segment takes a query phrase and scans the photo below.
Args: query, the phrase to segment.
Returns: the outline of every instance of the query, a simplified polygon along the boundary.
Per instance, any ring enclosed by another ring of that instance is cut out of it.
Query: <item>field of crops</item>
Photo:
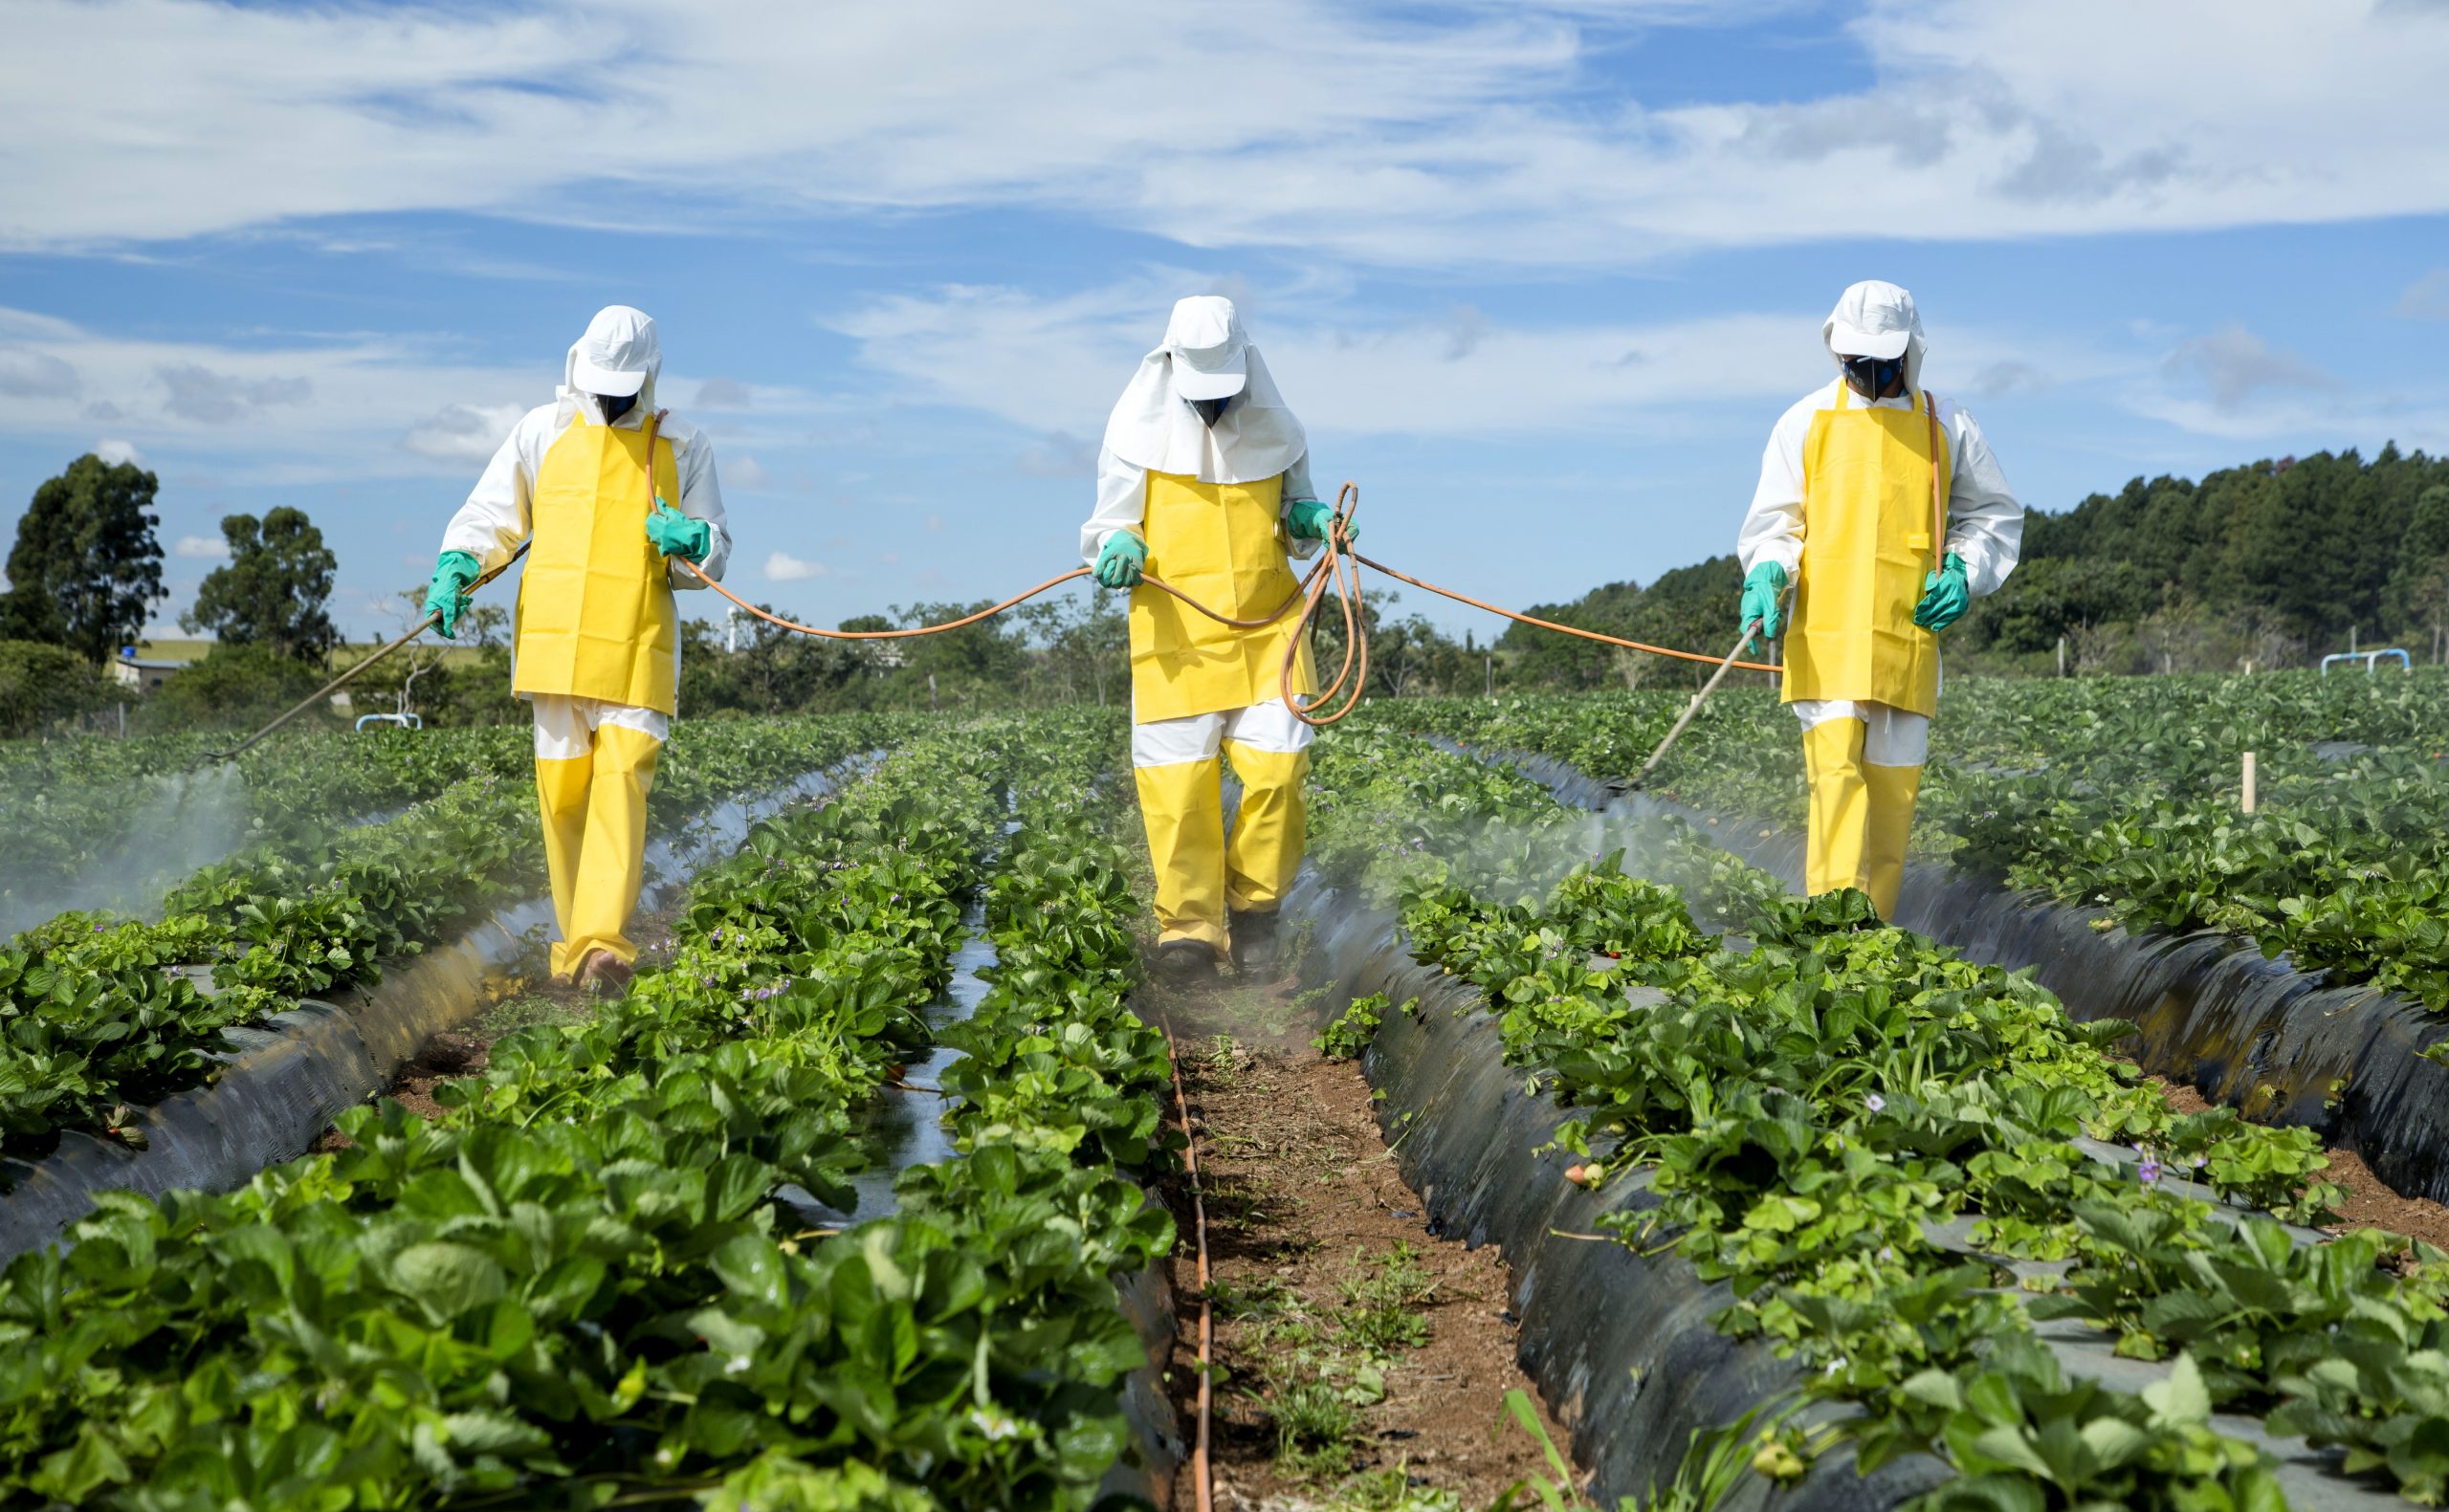
[[[1915,851],[2075,902],[2095,903],[2130,927],[2231,931],[2305,967],[2403,993],[2437,1010],[2449,1003],[2449,673],[1967,681],[1948,689],[1934,734],[1916,823]],[[1486,745],[1555,756],[1600,778],[1636,773],[1688,700],[1680,693],[1380,705],[1378,718]],[[1765,690],[1722,691],[1668,756],[1650,786],[1701,807],[1749,815],[1798,830],[1806,796],[1794,721]],[[2258,811],[2240,813],[2242,756],[2258,756]]]
[[[1160,992],[1141,981],[1148,908],[1119,716],[1088,711],[982,720],[842,718],[683,724],[655,794],[659,827],[829,766],[839,786],[767,820],[704,871],[627,998],[495,1039],[482,1070],[437,1085],[427,1114],[386,1100],[339,1115],[335,1138],[227,1192],[108,1194],[63,1238],[0,1274],[0,1501],[35,1507],[1114,1507],[1165,1481],[1127,1382],[1149,1380],[1152,1354],[1122,1303],[1176,1247],[1182,1192]],[[1495,1104],[1408,1105],[1393,1061],[1468,1043],[1516,1110],[1526,1180],[1493,1194],[1408,1164],[1431,1234],[1482,1227],[1474,1203],[1533,1204],[1537,1238],[1609,1254],[1618,1298],[1522,1286],[1525,1327],[1657,1350],[1647,1377],[1596,1383],[1524,1352],[1603,1504],[1679,1512],[1722,1506],[2259,1509],[2449,1499],[2449,1258],[2378,1230],[2340,1234],[2321,1139],[2218,1108],[2185,1115],[2118,1052],[2128,1024],[2079,1022],[2032,979],[1868,917],[1857,898],[1805,902],[1722,844],[1700,809],[1773,829],[1799,819],[1799,757],[1786,714],[1749,692],[1702,716],[1660,784],[1690,810],[1590,815],[1484,754],[1536,750],[1600,776],[1634,769],[1683,697],[1379,703],[1314,748],[1310,874],[1292,906],[1318,1041],[1379,1086],[1390,1159],[1491,1142]],[[2449,731],[2449,683],[2418,677],[1963,685],[1949,693],[1917,841],[1924,856],[2102,909],[2129,927],[2205,926],[2443,1007],[2449,962],[2424,880],[2440,788],[2425,731]],[[250,833],[121,916],[68,910],[0,950],[0,1125],[22,1175],[72,1137],[126,1135],[130,1107],[212,1082],[231,1028],[362,988],[541,886],[523,739],[434,733],[272,749],[237,783]],[[73,760],[14,752],[57,796],[14,817],[67,882],[113,843],[111,793],[166,783],[189,754],[164,746]],[[1467,1512],[1430,1479],[1379,1478],[1365,1500],[1313,1445],[1313,1504],[1339,1512]],[[943,1122],[937,1149],[905,1169],[877,1137],[884,1107]],[[1216,1390],[1297,1439],[1284,1382],[1218,1379]],[[2241,751],[2261,759],[2262,811],[2237,813]],[[1584,1497],[1563,1475],[1518,1488],[1512,1506]],[[985,978],[982,994],[950,993],[958,953]]]
[[[1577,1163],[1561,1175],[1600,1190],[1603,1231],[1721,1286],[1710,1321],[1724,1335],[1763,1342],[1794,1367],[1791,1388],[1747,1419],[1705,1426],[1673,1481],[1644,1506],[1700,1508],[1753,1483],[1901,1469],[1927,1507],[2276,1507],[2334,1485],[2333,1464],[2430,1505],[2448,1494],[2448,1264],[2439,1253],[2374,1231],[2329,1238],[2281,1222],[2320,1222],[2335,1194],[2310,1134],[2246,1124],[2226,1108],[2183,1117],[2107,1051],[2128,1025],[2078,1025],[2032,983],[1870,919],[1858,896],[1801,903],[1676,820],[1638,840],[1690,884],[1685,893],[1580,852],[1593,828],[1530,782],[1384,729],[1342,735],[1322,753],[1318,858],[1332,879],[1398,913],[1412,953],[1473,988],[1499,1020],[1506,1059],[1575,1114],[1557,1139]],[[1408,1006],[1372,999],[1338,1028],[1342,1043],[1364,1043]],[[1572,706],[1490,714],[1514,744],[1528,720],[1567,729]],[[1738,929],[1749,949],[1731,953],[1693,921],[1696,912]],[[2094,1349],[2065,1342],[2068,1319],[2098,1332]],[[1379,706],[1377,723],[1397,726],[1422,711]],[[1824,1486],[1816,1505],[1862,1505]]]

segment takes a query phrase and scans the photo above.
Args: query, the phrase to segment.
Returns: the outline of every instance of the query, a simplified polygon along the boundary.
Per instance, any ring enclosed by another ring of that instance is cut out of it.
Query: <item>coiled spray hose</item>
[[[1293,594],[1270,613],[1255,618],[1232,618],[1204,605],[1154,574],[1143,573],[1141,581],[1212,621],[1240,630],[1269,627],[1296,610],[1304,633],[1314,624],[1331,590],[1342,621],[1344,655],[1335,676],[1305,703],[1292,695],[1292,675],[1303,634],[1290,638],[1278,675],[1287,705],[1307,724],[1322,728],[1347,718],[1364,695],[1370,657],[1361,582],[1356,563],[1414,586],[1528,625],[1618,647],[1716,666],[1720,679],[1732,668],[1777,673],[1777,665],[1717,657],[1624,639],[1516,612],[1394,569],[1352,549],[1348,527],[1359,505],[1357,484],[1345,482],[1328,525],[1327,549]],[[978,624],[1063,584],[1092,575],[1087,567],[1073,569],[974,613],[938,625],[882,630],[846,631],[803,625],[751,604],[686,561],[673,559],[697,581],[757,619],[794,633],[843,641],[896,640],[941,633]]]
[[[1668,737],[1669,744],[1731,668],[1778,673],[1777,665],[1738,660],[1743,642],[1723,658],[1636,641],[1523,614],[1398,570],[1354,550],[1348,531],[1360,500],[1357,483],[1345,482],[1326,530],[1328,548],[1292,595],[1271,612],[1256,618],[1235,618],[1206,606],[1152,573],[1140,581],[1212,621],[1239,630],[1269,627],[1298,610],[1300,630],[1289,638],[1278,679],[1286,703],[1300,720],[1314,727],[1330,726],[1347,717],[1364,697],[1370,651],[1359,566],[1366,566],[1399,581],[1527,625],[1608,646],[1717,667],[1717,671]],[[936,625],[879,630],[840,630],[802,624],[749,603],[681,557],[668,560],[749,615],[790,633],[835,641],[889,641],[941,634],[977,625],[1066,583],[1091,576],[1088,567],[1075,568],[978,611]],[[1331,591],[1342,623],[1343,659],[1334,678],[1305,702],[1292,695],[1292,676],[1300,646]],[[405,635],[382,647],[238,745],[205,759],[231,760],[438,623],[438,610]],[[508,560],[481,577],[470,591],[495,580],[527,550],[523,542]]]

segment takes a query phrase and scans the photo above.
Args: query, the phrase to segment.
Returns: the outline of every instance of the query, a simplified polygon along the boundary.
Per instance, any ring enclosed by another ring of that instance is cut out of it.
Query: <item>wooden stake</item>
[[[2242,812],[2249,815],[2257,811],[2258,780],[2256,754],[2250,750],[2243,754],[2242,764]]]

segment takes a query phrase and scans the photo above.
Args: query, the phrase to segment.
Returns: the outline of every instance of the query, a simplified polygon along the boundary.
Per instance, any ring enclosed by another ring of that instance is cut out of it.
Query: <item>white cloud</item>
[[[18,347],[0,348],[0,395],[20,398],[75,398],[81,392],[81,379],[73,366],[49,353]]]
[[[1994,362],[1974,373],[1962,385],[1966,392],[1975,397],[1990,398],[2019,393],[2039,391],[2049,386],[2050,377],[2037,365],[2027,361],[2010,358]]]
[[[821,562],[796,558],[778,550],[769,555],[763,566],[763,575],[767,581],[780,582],[805,581],[827,576],[827,568]]]
[[[2236,412],[2254,396],[2265,388],[2322,389],[2338,387],[2338,381],[2294,354],[2274,347],[2238,322],[2180,343],[2163,364],[2172,377],[2198,381],[2210,390],[2213,405],[2221,411]]]
[[[750,492],[765,491],[771,487],[771,478],[766,469],[752,456],[743,453],[734,458],[720,458],[717,463],[717,476],[723,485]]]
[[[2414,318],[2449,319],[2449,266],[2430,271],[2402,291],[2396,309],[2400,316]]]
[[[1664,426],[1659,412],[1721,401],[1791,399],[1829,374],[1819,312],[1736,313],[1644,324],[1584,321],[1538,326],[1502,324],[1475,313],[1377,325],[1349,322],[1291,300],[1273,322],[1252,322],[1252,335],[1291,406],[1312,430],[1345,434],[1496,436]],[[963,286],[882,299],[831,323],[860,342],[860,361],[903,382],[916,398],[991,413],[1046,437],[1023,455],[1021,471],[1070,477],[1095,443],[1071,439],[1102,421],[1142,352],[1156,340],[1172,298],[1214,280],[1162,270],[1118,285],[1044,300],[1010,289]],[[2063,377],[2098,372],[2114,364],[2099,353],[2027,346],[2001,335],[1932,322],[1931,387],[1951,393],[1963,374],[1999,373],[2015,362],[2040,362]]]
[[[376,336],[305,337],[228,346],[116,336],[34,313],[0,307],[0,347],[73,367],[80,377],[79,390],[28,394],[0,405],[0,436],[72,436],[102,419],[122,447],[218,455],[235,483],[319,482],[408,475],[460,475],[483,461],[526,404],[550,397],[552,365],[501,369],[452,363],[418,339]],[[431,416],[404,436],[401,416]]]
[[[252,411],[275,405],[300,405],[312,399],[312,383],[295,375],[250,377],[216,371],[194,362],[158,366],[154,375],[170,395],[163,406],[170,414],[205,425],[219,426],[246,417]]]
[[[1019,472],[1027,477],[1062,479],[1082,479],[1094,477],[1101,442],[1058,430],[1025,449],[1016,465]]]
[[[172,549],[172,556],[182,559],[214,560],[227,559],[231,554],[225,538],[188,535],[179,538]]]
[[[410,452],[434,459],[481,465],[491,460],[525,410],[517,403],[490,405],[457,403],[449,405],[401,437],[399,445]]]
[[[1815,97],[1655,107],[1610,81],[1609,54],[1644,43],[1636,21],[1719,25],[1776,6],[1699,8],[1687,0],[1418,11],[1280,0],[1204,8],[1089,0],[1054,7],[757,1],[682,10],[632,0],[526,9],[249,8],[188,0],[18,0],[0,77],[14,109],[48,125],[43,148],[0,163],[0,246],[75,250],[384,211],[455,209],[605,224],[686,202],[689,224],[718,231],[734,206],[773,214],[1021,205],[1208,246],[1266,244],[1391,265],[1622,266],[1679,249],[1850,237],[1989,238],[2331,220],[2449,208],[2449,8],[2350,0],[2233,0],[2224,6],[1888,0],[1864,8],[1833,77],[1869,80]],[[569,152],[608,112],[647,123],[610,162]],[[1234,89],[1177,91],[1152,110],[1147,80],[1233,77]]]
[[[751,406],[754,393],[747,385],[728,378],[715,377],[704,380],[698,386],[695,403],[700,407],[717,408],[746,408]]]
[[[143,467],[146,460],[143,452],[132,443],[123,439],[105,438],[95,443],[92,451],[101,461],[110,465],[132,464]]]

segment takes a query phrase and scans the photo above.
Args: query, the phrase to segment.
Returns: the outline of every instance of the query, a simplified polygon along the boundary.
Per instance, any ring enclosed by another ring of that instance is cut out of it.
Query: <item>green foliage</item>
[[[6,566],[11,588],[0,603],[0,639],[43,641],[67,646],[97,667],[141,636],[150,604],[168,597],[161,577],[162,551],[155,533],[160,517],[150,512],[159,488],[155,475],[130,463],[108,464],[90,452],[38,487],[23,516]]]
[[[60,1128],[119,1127],[113,1109],[197,1083],[226,1045],[221,1030],[294,1007],[298,998],[379,981],[383,967],[463,930],[493,908],[541,889],[544,882],[524,737],[364,743],[349,751],[389,751],[393,777],[441,791],[385,823],[355,827],[309,820],[288,828],[263,827],[261,841],[190,875],[168,891],[159,925],[72,911],[24,935],[0,957],[0,1150],[33,1154],[49,1147]],[[871,748],[890,726],[872,718],[802,724],[682,727],[649,810],[653,828],[666,831],[721,798],[797,776]],[[158,969],[168,964],[210,966],[220,993],[210,998]],[[473,747],[449,760],[450,745]]]
[[[1730,554],[1665,572],[1645,589],[1630,581],[1604,584],[1568,604],[1532,606],[1532,616],[1622,638],[1678,648],[1720,648],[1733,640],[1735,606],[1742,577],[1736,559]],[[1517,624],[1510,625],[1494,645],[1506,654],[1501,678],[1510,687],[1580,690],[1631,690],[1652,683],[1684,681],[1688,664],[1569,637]]]
[[[28,640],[0,640],[0,738],[16,738],[34,734],[106,708],[112,700],[112,686],[88,661],[64,646]]]
[[[1390,1001],[1385,994],[1378,993],[1354,999],[1311,1043],[1328,1059],[1357,1060],[1368,1049],[1382,1022]],[[1408,1014],[1417,1011],[1417,999],[1407,1001],[1401,1011]]]
[[[1977,605],[1958,633],[1966,650],[2049,650],[2060,633],[2080,637],[2103,620],[2137,620],[2176,600],[2190,601],[2213,617],[2264,625],[2279,643],[2315,652],[2344,648],[2350,626],[2361,625],[2371,644],[2421,629],[2418,646],[2428,644],[2439,604],[2410,602],[2406,585],[2440,565],[2439,522],[2421,509],[2425,494],[2449,483],[2449,463],[2388,447],[2368,462],[2352,450],[2250,464],[2211,473],[2198,480],[2135,478],[2115,494],[2095,494],[2066,513],[2028,515],[2022,565],[1998,594]]]
[[[213,633],[222,645],[260,646],[276,656],[303,663],[320,669],[339,636],[326,609],[338,562],[320,531],[300,509],[276,506],[260,519],[245,513],[225,516],[220,524],[232,559],[204,577],[192,608],[180,619],[184,629]]]
[[[1773,1423],[1745,1465],[1747,1424],[1695,1441],[1682,1476],[1651,1504],[1697,1509],[1727,1496],[1747,1473],[1788,1482],[1840,1435],[1865,1471],[1906,1455],[1938,1455],[1958,1476],[1918,1502],[1923,1509],[2132,1505],[2274,1509],[2283,1503],[2267,1458],[2211,1428],[2213,1404],[2270,1414],[2271,1427],[2349,1445],[2359,1465],[2392,1470],[2411,1497],[2438,1495],[2423,1419],[2442,1400],[2433,1364],[2447,1264],[2434,1252],[2373,1234],[2311,1246],[2266,1217],[2222,1225],[2205,1196],[2260,1203],[2317,1222],[2337,1192],[2318,1179],[2325,1161],[2308,1131],[2250,1127],[2226,1110],[2180,1118],[2107,1048],[2129,1025],[2076,1023],[2027,977],[1972,964],[1928,940],[1881,924],[1857,893],[1800,902],[1737,875],[1680,821],[1637,828],[1632,844],[1657,870],[1688,878],[1716,912],[1751,937],[1742,953],[1720,949],[1686,916],[1677,889],[1596,857],[1533,903],[1514,902],[1516,877],[1473,872],[1486,816],[1465,811],[1413,854],[1335,844],[1339,882],[1381,892],[1390,870],[1405,884],[1403,925],[1414,954],[1482,990],[1512,1063],[1576,1110],[1558,1144],[1602,1154],[1600,1182],[1644,1166],[1647,1194],[1600,1221],[1641,1249],[1667,1245],[1732,1295],[1715,1325],[1732,1336],[1762,1339],[1800,1366],[1805,1396],[1842,1406],[1820,1438]],[[1368,802],[1407,791],[1473,790],[1467,762],[1417,741],[1407,749],[1363,731],[1332,738],[1376,759],[1322,761],[1324,831],[1378,832],[1389,820]],[[2165,1379],[2134,1395],[2067,1376],[2031,1331],[2034,1318],[2079,1318],[2106,1331],[2128,1357],[2173,1362]],[[2094,1159],[2081,1139],[2129,1143],[2143,1154],[2133,1166]],[[2009,1282],[2008,1263],[2027,1262],[2029,1304]],[[2061,1281],[2034,1262],[2071,1261]],[[1489,816],[1514,801],[1497,788]]]
[[[498,1041],[484,1075],[440,1088],[443,1116],[425,1124],[391,1104],[344,1115],[349,1147],[277,1167],[227,1196],[108,1197],[70,1249],[20,1258],[0,1288],[0,1488],[13,1499],[114,1506],[406,1507],[458,1502],[579,1507],[651,1499],[714,1506],[911,1512],[938,1505],[1086,1509],[1125,1440],[1116,1381],[1145,1358],[1112,1284],[1172,1247],[1172,1224],[1115,1166],[1150,1170],[1165,1150],[1145,1135],[1165,1073],[1161,1039],[1121,1007],[1133,905],[1108,852],[1082,855],[1089,777],[1112,753],[1113,724],[1074,721],[1031,744],[1010,725],[918,743],[834,802],[761,824],[741,853],[702,879],[668,960],[646,963],[630,995],[580,1024],[537,1024]],[[1020,1102],[952,1113],[966,1157],[904,1172],[896,1213],[841,1233],[791,1232],[776,1195],[785,1185],[847,1205],[851,1109],[928,1040],[916,1009],[946,980],[962,905],[1002,828],[1007,795],[1049,838],[1025,831],[989,911],[1006,965],[978,1053],[1048,1074],[1098,1110],[1042,1131]]]
[[[267,645],[232,642],[217,644],[149,694],[141,714],[146,727],[222,731],[248,730],[260,725],[302,700],[328,680],[330,673],[324,667],[283,655]]]
[[[1918,853],[2098,908],[2130,930],[2221,929],[2344,983],[2371,982],[2443,1010],[2449,1003],[2449,679],[2428,669],[2407,674],[2014,681],[1972,678],[1950,686],[1944,730],[1925,775],[1914,834]],[[1637,771],[1682,707],[1673,694],[1598,698],[1416,701],[1369,718],[1468,740],[1482,750],[1540,752],[1598,777]],[[1714,813],[1712,824],[1800,826],[1806,787],[1791,716],[1768,696],[1722,691],[1672,750],[1650,788]],[[2239,812],[2241,756],[2257,753],[2261,806],[2253,816]],[[2332,761],[2315,748],[2329,740],[2370,747]]]

